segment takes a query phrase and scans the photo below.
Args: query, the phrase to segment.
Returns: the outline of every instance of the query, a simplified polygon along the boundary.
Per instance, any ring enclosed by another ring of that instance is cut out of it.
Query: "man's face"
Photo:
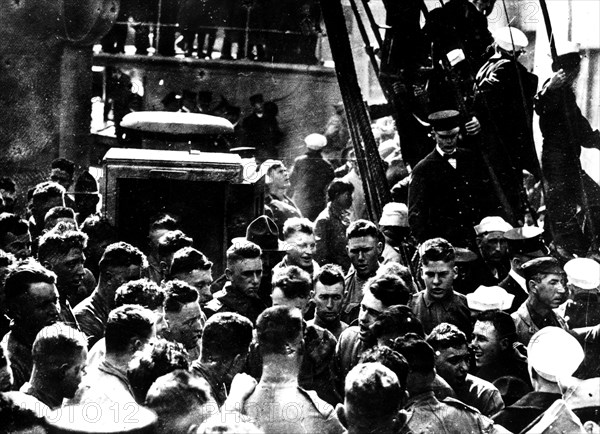
[[[307,234],[303,232],[296,232],[285,240],[289,244],[289,248],[287,251],[287,256],[289,265],[294,265],[305,269],[312,266],[313,256],[316,251],[316,244],[314,234]]]
[[[7,232],[4,237],[2,249],[7,252],[15,255],[19,259],[23,259],[31,256],[31,247],[32,241],[31,236],[29,230],[25,234],[15,235],[11,232]]]
[[[507,258],[507,253],[508,243],[502,232],[489,232],[478,237],[477,242],[479,249],[484,260],[490,262],[499,262]]]
[[[275,169],[271,171],[270,175],[271,181],[273,188],[280,189],[286,189],[290,187],[289,174],[287,169],[283,166]]]
[[[58,321],[60,311],[58,290],[55,285],[43,282],[38,282],[30,285],[27,293],[24,298],[24,302],[19,307],[20,322],[28,325],[32,333],[36,333],[44,327],[53,324]]]
[[[12,370],[9,364],[5,364],[7,365],[0,367],[0,392],[7,392],[12,390],[12,386],[14,378],[13,375]]]
[[[189,350],[197,347],[198,343],[201,338],[204,325],[203,322],[201,309],[199,303],[196,301],[184,305],[180,312],[166,312],[165,318],[168,325],[168,332],[162,332],[167,336],[169,340],[175,341],[181,343],[185,348]]]
[[[133,264],[127,267],[112,267],[107,270],[110,275],[110,291],[109,297],[111,300],[114,299],[114,294],[119,287],[126,283],[131,281],[141,279],[141,267]]]
[[[308,306],[309,299],[307,296],[306,298],[298,297],[291,299],[286,297],[282,290],[278,287],[274,287],[271,294],[272,304],[274,306],[286,306],[299,309],[303,315],[305,314]]]
[[[55,255],[49,260],[52,270],[57,276],[57,284],[62,290],[77,289],[82,284],[85,273],[84,267],[85,257],[82,250],[77,248],[73,248],[65,255]]]
[[[434,136],[437,144],[444,153],[448,154],[452,154],[456,150],[458,138],[459,128],[454,129],[449,131],[434,131]]]
[[[530,281],[528,285],[532,285],[537,301],[542,304],[551,309],[555,309],[566,300],[568,294],[565,275],[559,274],[547,274],[542,277],[541,282]]]
[[[381,301],[374,297],[369,290],[365,290],[363,298],[361,302],[358,318],[359,328],[359,338],[364,341],[366,341],[370,339],[372,335],[370,329],[371,326],[381,313],[386,308]]]
[[[447,381],[452,388],[461,386],[464,382],[469,369],[469,361],[470,355],[466,344],[457,348],[449,348],[436,351],[436,360],[435,364],[437,372],[443,379]]]
[[[341,313],[344,289],[342,281],[333,285],[325,285],[319,281],[316,281],[313,299],[316,306],[316,316],[320,318],[323,322],[335,322],[339,320]]]
[[[71,185],[73,180],[71,176],[65,171],[57,168],[51,170],[50,180],[59,184],[63,186],[67,191]]]
[[[178,273],[173,275],[173,279],[178,279],[183,281],[194,287],[199,292],[199,304],[202,306],[211,301],[213,297],[210,288],[213,281],[211,270],[194,269],[188,273]]]
[[[14,204],[16,196],[16,192],[13,192],[2,189],[0,189],[0,195],[4,203],[4,208],[3,208],[5,212],[11,212],[11,214],[14,210]]]
[[[440,261],[431,261],[426,264],[423,262],[422,269],[422,278],[425,284],[428,295],[435,300],[440,300],[445,298],[452,292],[454,280],[457,274],[456,267],[451,263]]]
[[[168,334],[168,326],[167,322],[165,318],[165,311],[163,306],[160,306],[152,312],[155,314],[155,321],[154,325],[155,331],[156,336],[163,337],[166,330]]]
[[[231,264],[231,267],[226,270],[227,277],[231,282],[232,287],[249,297],[258,297],[258,291],[262,277],[262,260],[259,256],[258,258],[246,259]]]
[[[62,396],[66,398],[73,398],[81,382],[83,374],[84,374],[87,360],[87,349],[83,349],[72,364],[68,367],[64,374],[64,378],[61,385],[62,387]]]
[[[352,206],[353,202],[353,199],[352,194],[350,191],[346,191],[336,198],[336,201],[339,206],[343,209],[348,209]]]
[[[497,361],[502,349],[498,335],[498,334],[492,322],[487,321],[483,322],[478,320],[475,324],[473,334],[473,339],[471,345],[474,354],[476,366],[479,368],[489,365]]]
[[[52,208],[59,206],[64,207],[65,205],[63,194],[58,196],[53,196],[44,201],[34,201],[32,210],[35,220],[36,225],[44,226],[44,218],[47,212]]]
[[[382,244],[375,238],[371,236],[350,238],[348,241],[347,251],[352,264],[356,270],[359,277],[364,278],[369,277],[377,271],[379,265],[378,260],[382,250]]]

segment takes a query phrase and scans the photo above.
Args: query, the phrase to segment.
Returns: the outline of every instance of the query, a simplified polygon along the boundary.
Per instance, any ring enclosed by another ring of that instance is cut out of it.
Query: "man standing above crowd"
[[[294,201],[298,206],[303,216],[313,221],[317,218],[319,214],[326,206],[326,190],[328,185],[334,178],[334,170],[330,163],[322,158],[321,150],[327,145],[327,139],[323,135],[314,133],[307,136],[304,141],[307,147],[307,152],[295,159],[293,168],[290,177],[290,181],[293,192],[292,196]]]
[[[316,248],[315,257],[318,263],[322,265],[329,263],[340,265],[343,269],[347,271],[351,265],[346,250],[347,244],[346,231],[350,224],[350,209],[352,205],[352,195],[355,187],[349,182],[341,179],[334,179],[327,189],[328,203],[326,207],[318,216],[315,221],[315,232]]]
[[[422,265],[422,276],[426,289],[414,295],[411,304],[412,310],[423,326],[425,333],[430,333],[435,326],[443,322],[454,324],[466,334],[470,335],[472,328],[469,310],[466,297],[453,290],[453,283],[457,274],[455,263],[455,252],[453,246],[446,240],[439,238],[435,238],[426,241],[421,245],[420,250]]]
[[[468,405],[476,408],[483,414],[490,417],[505,407],[499,391],[490,383],[468,373],[469,372],[471,355],[468,348],[467,339],[464,333],[455,326],[447,323],[440,323],[426,338],[428,344],[432,347],[436,354],[435,361],[436,371],[454,390],[458,399]]]
[[[375,224],[367,220],[357,220],[350,225],[347,231],[347,235],[348,243],[347,250],[352,266],[345,278],[346,291],[343,303],[341,320],[350,325],[356,320],[359,314],[359,307],[363,296],[362,289],[368,279],[374,276],[379,268],[379,258],[383,250],[383,244],[381,240],[381,235]]]
[[[325,264],[316,275],[313,282],[312,299],[316,307],[314,319],[307,322],[308,325],[313,324],[330,331],[337,340],[340,335],[349,325],[340,320],[342,305],[345,289],[345,285],[344,276],[342,270],[339,266],[332,264]]]
[[[14,214],[6,213],[2,213],[0,216],[0,248],[6,252],[15,255],[16,258],[23,259],[31,256],[32,239],[27,221]]]
[[[148,247],[147,256],[149,264],[149,278],[159,285],[162,279],[162,273],[160,264],[158,248],[160,238],[169,231],[174,231],[178,229],[178,224],[175,218],[167,214],[160,214],[151,220],[149,227],[148,240]]]
[[[287,191],[290,187],[290,183],[288,171],[284,164],[280,161],[274,161],[269,167],[267,171],[266,183],[267,189],[265,196],[265,205],[271,212],[274,220],[279,230],[279,233],[283,233],[284,222],[293,217],[302,217],[301,212],[291,198],[287,195]]]
[[[295,218],[291,218],[286,221],[283,228],[283,238],[286,245],[287,251],[286,255],[281,262],[275,265],[272,271],[274,275],[278,271],[292,265],[296,266],[307,272],[312,278],[319,270],[319,266],[314,259],[316,248],[315,236],[312,223],[309,219]]]
[[[435,237],[442,237],[451,242],[454,246],[474,249],[475,241],[473,227],[483,216],[495,214],[491,204],[494,195],[482,163],[471,151],[457,147],[460,131],[459,112],[451,110],[432,113],[429,117],[436,143],[435,149],[414,167],[409,188],[409,224],[413,235],[419,243]]]
[[[259,289],[263,271],[261,255],[262,251],[256,244],[249,242],[234,244],[226,251],[227,265],[225,272],[228,281],[222,290],[214,294],[214,299],[206,304],[206,313],[208,317],[218,312],[236,312],[247,318],[254,323],[262,311],[267,307],[260,297]]]
[[[31,351],[34,340],[41,329],[58,321],[60,309],[59,302],[59,296],[56,286],[56,276],[41,266],[33,259],[18,266],[9,273],[4,286],[5,298],[8,309],[8,314],[12,320],[11,325],[11,331],[4,336],[1,343],[5,354],[10,363],[13,374],[13,389],[18,390],[30,377],[33,363]]]
[[[528,298],[512,316],[515,323],[519,342],[528,345],[531,338],[536,332],[547,326],[559,327],[566,330],[568,327],[564,319],[553,311],[567,300],[566,275],[558,260],[552,257],[542,257],[534,259],[523,264],[522,268],[528,291]]]
[[[36,185],[33,191],[31,202],[31,208],[30,229],[33,238],[36,239],[42,234],[44,227],[44,218],[47,212],[52,208],[58,206],[65,206],[65,189],[59,183],[48,181]]]
[[[91,348],[98,340],[104,336],[104,331],[109,312],[114,308],[115,293],[120,286],[130,281],[140,279],[143,266],[146,261],[145,256],[136,248],[124,242],[110,244],[106,249],[99,263],[100,272],[97,286],[92,294],[77,305],[73,311],[82,331],[86,334],[88,341],[88,347]]]

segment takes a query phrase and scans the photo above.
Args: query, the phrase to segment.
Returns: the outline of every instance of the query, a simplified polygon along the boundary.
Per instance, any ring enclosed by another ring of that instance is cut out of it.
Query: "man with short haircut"
[[[163,337],[172,341],[181,343],[188,353],[190,363],[200,357],[200,342],[206,318],[200,307],[198,300],[198,294],[196,290],[186,283],[178,280],[173,280],[168,282],[164,285],[165,297],[164,307],[165,313],[165,319],[168,326],[162,333]]]
[[[193,432],[206,420],[214,414],[218,413],[218,406],[211,396],[210,387],[205,380],[187,371],[179,369],[158,378],[149,389],[146,398],[145,405],[158,415],[158,424],[156,434],[187,434]]]
[[[83,252],[87,242],[87,236],[81,232],[72,229],[61,222],[52,230],[43,235],[39,240],[38,259],[42,265],[56,274],[61,306],[61,320],[71,326],[79,328],[71,307],[87,296],[82,290],[83,283],[86,272],[84,267],[85,257]]]
[[[49,178],[50,180],[59,184],[67,191],[73,183],[73,179],[75,168],[74,162],[68,159],[60,157],[52,161],[51,166],[51,172]]]
[[[44,327],[38,334],[32,348],[33,367],[30,379],[19,390],[24,393],[34,397],[53,410],[60,408],[64,398],[72,399],[77,391],[83,375],[86,364],[87,352],[87,342],[84,334],[61,323],[58,323]]]
[[[507,311],[511,314],[515,312],[528,298],[528,290],[522,269],[522,265],[532,259],[539,257],[547,256],[549,250],[545,245],[542,237],[544,230],[540,228],[531,226],[524,226],[526,227],[512,229],[504,233],[504,237],[507,241],[510,264],[510,270],[505,279],[501,281],[498,285],[514,296],[511,307]]]
[[[20,264],[10,272],[6,279],[4,290],[8,314],[12,320],[11,329],[3,338],[1,344],[10,363],[13,374],[13,387],[16,391],[30,378],[33,364],[31,351],[35,338],[41,329],[58,321],[60,309],[58,291],[56,287],[56,276],[34,260],[30,260]]]
[[[168,277],[169,280],[175,279],[180,280],[194,287],[198,292],[200,305],[203,307],[214,298],[211,292],[211,285],[213,281],[211,271],[213,263],[201,252],[191,247],[185,247],[176,251],[173,256],[170,273]]]
[[[442,402],[438,401],[431,388],[432,383],[435,377],[435,356],[434,351],[428,343],[414,334],[407,334],[396,341],[395,349],[406,358],[410,367],[410,374],[407,380],[407,389],[409,398],[404,407],[410,414],[406,427],[402,432],[441,433],[486,433],[507,432],[499,426],[494,426],[493,422],[475,409],[455,399],[447,398]]]
[[[380,363],[361,363],[353,368],[349,373],[345,381],[345,401],[343,407],[337,411],[340,419],[347,428],[349,434],[374,433],[386,433],[397,432],[404,420],[398,420],[401,416],[400,411],[403,401],[403,386],[395,373]]]
[[[261,378],[256,388],[243,405],[242,412],[253,418],[266,434],[288,432],[305,432],[342,433],[344,430],[331,406],[319,398],[315,392],[302,389],[297,383],[305,348],[303,333],[304,324],[300,310],[286,306],[275,306],[265,310],[257,319],[257,338],[259,350],[263,361]],[[285,408],[293,408],[297,410],[292,417]]]
[[[566,330],[568,326],[562,317],[556,314],[553,309],[557,308],[566,301],[568,294],[566,283],[566,274],[557,259],[548,256],[530,260],[521,266],[528,289],[528,298],[512,315],[517,331],[518,341],[527,346],[531,338],[536,332],[547,326],[559,327]]]
[[[337,264],[347,271],[350,267],[351,263],[346,251],[347,243],[346,232],[351,222],[349,209],[352,207],[352,195],[354,191],[354,186],[348,181],[337,178],[333,180],[327,189],[328,202],[326,207],[318,216],[315,221],[315,235],[316,245],[315,258],[320,265],[330,263]]]
[[[106,346],[106,354],[97,366],[88,366],[86,373],[73,403],[96,403],[115,402],[120,404],[130,402],[135,402],[134,395],[127,377],[128,366],[135,353],[144,349],[155,335],[155,319],[153,313],[149,310],[140,306],[132,305],[124,305],[110,312],[106,326],[105,336]]]
[[[217,312],[236,312],[249,319],[254,323],[262,311],[266,308],[266,304],[260,299],[259,291],[263,270],[263,266],[261,256],[262,252],[259,246],[250,242],[245,242],[238,244],[234,244],[226,251],[227,265],[225,272],[228,281],[222,289],[213,295],[213,300],[206,304],[206,312],[208,317]]]
[[[316,308],[314,318],[306,323],[309,325],[313,324],[330,331],[337,340],[340,335],[349,325],[340,320],[345,287],[344,275],[340,266],[332,264],[325,264],[316,275],[313,284],[313,289],[311,292],[311,296]]]
[[[285,223],[283,229],[283,239],[286,244],[287,252],[282,261],[275,265],[272,271],[274,275],[279,270],[292,265],[300,268],[308,273],[312,278],[318,272],[320,267],[313,257],[316,251],[316,247],[313,224],[310,220],[303,218],[290,218]]]
[[[158,255],[159,267],[161,271],[161,282],[169,275],[174,253],[185,247],[190,247],[194,244],[192,238],[188,237],[180,230],[176,230],[174,231],[169,231],[162,235],[158,241]]]
[[[507,231],[513,229],[511,225],[505,221],[502,217],[496,216],[486,216],[478,225],[474,226],[476,237],[476,242],[479,252],[479,256],[478,261],[474,264],[475,272],[474,280],[479,284],[489,286],[496,285],[506,277],[510,268],[508,257],[508,243],[504,236]]]
[[[75,213],[73,209],[67,207],[57,206],[52,208],[45,214],[44,219],[44,230],[48,231],[54,228],[59,222],[63,222],[72,226],[73,229],[77,230],[78,226],[75,217]]]
[[[33,238],[35,239],[41,235],[44,227],[44,218],[47,212],[52,208],[56,206],[65,206],[65,196],[66,190],[59,184],[55,182],[47,181],[36,185],[32,193],[31,206],[30,230]]]
[[[149,344],[143,350],[136,353],[129,364],[127,372],[127,376],[135,397],[137,403],[143,405],[145,401],[147,393],[154,381],[160,377],[178,369],[189,370],[190,366],[188,360],[187,353],[180,343],[172,342],[165,339],[157,338],[151,340]]]
[[[253,325],[248,319],[238,314],[230,312],[214,314],[206,323],[201,340],[202,356],[192,364],[192,369],[195,374],[205,379],[210,386],[212,396],[220,408],[227,398],[233,377],[244,369],[249,348],[253,333]]]
[[[12,254],[19,259],[24,259],[31,256],[32,239],[27,221],[14,214],[3,212],[0,216],[0,249]]]
[[[148,250],[147,254],[149,265],[149,278],[159,284],[161,283],[162,277],[158,250],[159,240],[163,235],[170,231],[174,231],[178,229],[178,223],[176,219],[170,215],[165,213],[162,213],[151,219],[149,227],[148,242]]]
[[[511,376],[522,380],[525,384],[529,384],[529,376],[527,370],[527,358],[514,348],[517,338],[516,329],[513,321],[509,314],[496,310],[480,312],[474,326],[473,336],[471,347],[475,362],[474,374],[481,379],[492,382],[503,376]]]
[[[425,337],[421,323],[412,312],[408,306],[400,305],[396,305],[387,308],[375,319],[370,327],[371,332],[378,345],[383,346],[390,346],[396,338],[404,335],[407,333],[413,333],[423,338]]]
[[[4,176],[0,178],[0,196],[4,204],[2,208],[3,212],[14,213],[14,206],[16,194],[16,185],[13,179],[9,177]]]
[[[379,258],[383,251],[383,244],[381,234],[374,223],[366,220],[357,220],[349,226],[346,234],[348,239],[347,252],[352,265],[348,273],[345,278],[346,286],[346,292],[343,303],[341,320],[350,325],[358,318],[360,305],[362,297],[362,290],[367,280],[375,275],[379,267]]]
[[[453,283],[457,275],[457,270],[455,266],[455,250],[449,242],[441,238],[434,238],[423,243],[420,248],[422,267],[422,276],[426,289],[414,295],[411,302],[411,308],[423,326],[425,333],[430,333],[434,327],[443,322],[454,324],[466,334],[470,335],[472,328],[467,300],[465,296],[453,290]]]
[[[371,327],[384,310],[394,305],[406,305],[410,298],[410,292],[399,277],[391,275],[372,278],[368,281],[363,289],[364,295],[361,302],[357,326],[351,326],[341,333],[336,348],[334,367],[339,392],[343,391],[343,380],[347,374],[358,362],[363,352],[376,344],[376,340],[371,331]]]
[[[114,308],[115,291],[122,285],[130,281],[140,279],[142,270],[146,261],[144,254],[136,248],[124,242],[119,242],[109,245],[106,249],[99,263],[100,272],[97,286],[91,295],[78,304],[74,309],[74,313],[82,331],[87,335],[90,349],[104,335],[104,331],[109,312]]]
[[[499,391],[490,383],[468,373],[470,365],[470,355],[465,334],[452,324],[442,323],[433,329],[426,339],[435,352],[435,366],[438,373],[454,390],[458,399],[464,403],[477,409],[483,414],[490,417],[505,407]]]
[[[88,241],[87,246],[84,252],[86,259],[85,265],[97,279],[99,275],[99,262],[105,250],[108,245],[118,241],[115,227],[105,218],[98,215],[91,215],[85,219],[81,225],[80,230],[88,236]]]

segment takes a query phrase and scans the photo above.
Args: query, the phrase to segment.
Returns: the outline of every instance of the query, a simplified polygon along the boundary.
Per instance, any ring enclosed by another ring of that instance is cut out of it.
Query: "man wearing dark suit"
[[[534,258],[546,256],[549,252],[542,240],[543,229],[537,227],[527,226],[528,227],[515,228],[505,232],[504,237],[508,243],[508,251],[511,268],[507,277],[498,284],[509,293],[515,296],[511,306],[506,312],[513,313],[527,300],[528,292],[521,265]]]
[[[437,147],[414,168],[409,189],[409,224],[413,235],[420,244],[430,238],[441,237],[447,239],[453,246],[468,247],[475,251],[475,235],[473,228],[484,216],[491,215],[490,198],[494,197],[489,180],[481,162],[472,152],[457,147],[459,135],[459,112],[452,110],[446,110],[431,114],[429,117]]]

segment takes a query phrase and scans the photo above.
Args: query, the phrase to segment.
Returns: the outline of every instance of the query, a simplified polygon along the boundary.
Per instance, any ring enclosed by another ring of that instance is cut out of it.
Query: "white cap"
[[[381,217],[379,221],[379,226],[387,226],[408,227],[408,209],[406,204],[394,202],[390,202],[384,206]]]
[[[557,41],[556,44],[557,55],[560,56],[573,53],[574,54],[578,54],[581,48],[580,44],[575,42],[569,41]]]
[[[479,235],[491,232],[500,232],[504,233],[514,228],[502,218],[498,216],[489,216],[482,219],[479,225],[474,226],[475,231],[477,235]]]
[[[527,350],[529,367],[534,369],[540,376],[548,381],[555,382],[562,377],[570,377],[578,368],[584,358],[584,353],[582,347],[574,337],[564,330],[558,327],[547,326],[537,332],[530,340]]]
[[[320,150],[324,148],[327,144],[327,140],[325,136],[324,136],[320,134],[314,133],[309,135],[304,139],[304,140],[308,148],[308,149],[315,150]]]
[[[576,258],[567,262],[564,267],[564,270],[568,278],[568,283],[582,289],[596,289],[600,284],[600,264],[593,260],[588,258]]]
[[[512,27],[503,27],[498,29],[494,33],[494,38],[499,47],[507,51],[519,50],[523,49],[528,46],[529,42],[525,34],[520,30],[516,28]]]
[[[472,293],[467,294],[466,298],[467,298],[468,307],[473,310],[477,311],[500,310],[506,310],[510,308],[515,296],[509,293],[504,289],[498,286],[493,286],[489,287],[481,285]]]

